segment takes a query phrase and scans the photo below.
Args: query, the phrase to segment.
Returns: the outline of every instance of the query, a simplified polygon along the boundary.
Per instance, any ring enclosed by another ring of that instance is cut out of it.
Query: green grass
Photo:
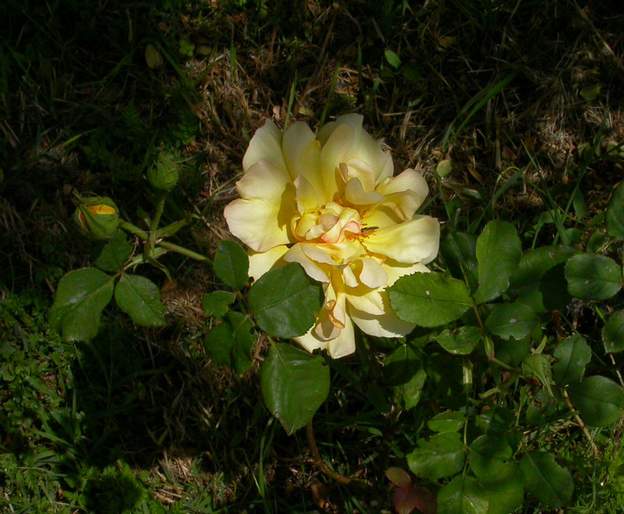
[[[71,189],[112,196],[130,218],[139,219],[155,200],[144,194],[144,169],[161,147],[183,155],[182,182],[164,216],[171,222],[188,210],[197,215],[191,230],[180,235],[185,244],[211,254],[225,231],[221,213],[232,192],[247,142],[263,118],[273,116],[281,124],[300,118],[314,125],[353,110],[363,113],[370,131],[391,145],[397,171],[410,166],[424,171],[433,192],[427,210],[447,221],[447,227],[476,234],[490,218],[514,220],[526,248],[556,242],[601,248],[600,224],[611,191],[622,176],[622,155],[607,149],[624,138],[621,14],[617,2],[582,4],[554,1],[443,0],[418,4],[396,0],[345,3],[268,1],[184,2],[9,1],[0,24],[0,396],[0,511],[5,512],[94,512],[101,513],[320,512],[375,513],[391,509],[391,492],[383,471],[390,466],[405,466],[405,455],[426,432],[425,422],[432,414],[458,405],[465,391],[449,378],[462,373],[462,360],[440,352],[426,356],[434,370],[417,410],[403,411],[393,399],[396,391],[384,378],[381,343],[364,342],[357,357],[332,363],[333,391],[314,422],[321,455],[336,471],[368,480],[369,487],[344,487],[327,480],[313,467],[303,432],[289,438],[262,405],[255,369],[242,379],[212,364],[201,346],[209,324],[200,314],[202,294],[216,285],[208,270],[180,259],[168,261],[179,280],[163,289],[170,325],[161,331],[141,331],[111,310],[102,333],[90,344],[67,344],[46,325],[53,290],[62,274],[90,262],[97,250],[72,227]],[[524,448],[555,448],[576,479],[575,504],[565,512],[617,513],[624,509],[624,455],[621,444],[622,424],[591,433],[604,455],[596,462],[581,431],[569,420],[520,434]],[[564,332],[574,327],[587,335],[596,355],[601,356],[599,315],[592,306],[578,302],[561,314]],[[532,401],[539,389],[528,387],[511,395],[501,407],[515,408],[524,396]],[[148,42],[160,51],[164,65],[150,70],[144,59]],[[443,181],[434,173],[437,163],[451,158],[453,173]],[[613,375],[613,362],[595,359],[592,372]],[[523,512],[545,512],[537,503],[528,502]],[[396,52],[401,65],[387,61],[385,50]],[[501,377],[482,375],[492,387]]]

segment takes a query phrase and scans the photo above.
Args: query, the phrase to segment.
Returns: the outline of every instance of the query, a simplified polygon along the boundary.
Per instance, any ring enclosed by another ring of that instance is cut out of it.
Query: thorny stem
[[[349,485],[355,483],[365,485],[369,485],[367,481],[361,479],[345,476],[331,469],[327,463],[322,458],[317,445],[312,420],[306,425],[306,432],[308,445],[313,458],[314,464],[323,474],[342,485]]]
[[[565,403],[568,408],[573,414],[577,423],[583,432],[589,443],[593,451],[594,457],[599,457],[600,453],[599,449],[595,443],[586,425],[583,421],[578,412],[572,403],[570,398],[566,389],[563,389],[563,395]]]

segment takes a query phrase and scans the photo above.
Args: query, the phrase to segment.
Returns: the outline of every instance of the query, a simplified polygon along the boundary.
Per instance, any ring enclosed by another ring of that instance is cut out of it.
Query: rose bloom
[[[385,289],[402,276],[427,270],[426,265],[437,256],[439,245],[440,227],[437,218],[414,214],[429,193],[427,183],[417,171],[407,169],[395,177],[391,154],[364,130],[362,115],[349,114],[325,125],[316,134],[303,122],[292,123],[283,133],[270,120],[256,131],[243,158],[244,176],[235,184],[240,197],[226,206],[224,213],[230,232],[252,250],[250,257],[250,275],[256,280],[279,262],[298,262],[309,276],[323,284],[325,300],[314,326],[296,341],[307,350],[324,349],[335,359],[355,352],[354,323],[366,334],[381,337],[400,337],[410,332],[415,326],[398,319],[392,310]]]

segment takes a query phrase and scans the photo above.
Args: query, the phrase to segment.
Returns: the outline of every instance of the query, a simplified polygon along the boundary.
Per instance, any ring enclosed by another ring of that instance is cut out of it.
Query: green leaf
[[[571,385],[569,389],[571,399],[573,403],[578,410],[582,418],[588,425],[600,427],[612,425],[619,420],[623,413],[624,409],[624,389],[614,381],[602,376],[592,376],[587,378],[578,384]]]
[[[397,69],[399,68],[401,64],[401,60],[399,56],[393,51],[389,49],[384,50],[384,55],[386,60],[393,68]]]
[[[383,363],[383,370],[382,370],[384,381],[387,385],[396,386],[407,383],[414,375],[416,371],[422,367],[421,360],[411,346],[406,344],[400,344],[397,348],[385,357]]]
[[[468,461],[475,475],[484,482],[494,482],[504,479],[513,475],[515,471],[515,467],[513,463],[509,462],[513,454],[512,449],[507,443],[505,439],[497,435],[482,435],[473,441],[469,448],[468,457]]]
[[[456,432],[462,429],[465,423],[465,417],[464,413],[457,411],[446,411],[436,415],[426,423],[430,430],[440,433],[451,432]]]
[[[247,255],[241,246],[233,241],[225,240],[219,242],[213,263],[213,268],[216,275],[224,284],[235,289],[241,289],[247,284],[248,278],[249,260]]]
[[[217,365],[227,366],[231,366],[231,354],[234,342],[234,336],[230,322],[224,321],[210,330],[204,342],[204,347],[207,353]]]
[[[429,273],[415,273],[411,275],[402,277],[389,288],[389,296],[392,307],[398,316],[405,321],[425,327],[431,327],[444,325],[461,317],[472,305],[472,300],[463,281],[451,278],[439,273],[433,272]]]
[[[82,268],[68,273],[61,278],[55,295],[55,299],[49,314],[51,325],[57,330],[61,332],[64,340],[69,341],[79,340],[88,341],[97,335],[101,313],[113,296],[114,284],[114,278],[95,268]]]
[[[545,388],[549,395],[552,395],[551,387],[552,381],[552,375],[549,356],[542,354],[531,354],[525,358],[522,364],[522,371],[525,376],[536,378]]]
[[[561,385],[569,384],[581,381],[585,372],[585,367],[591,360],[592,354],[591,349],[582,335],[578,334],[573,334],[564,340],[558,345],[553,354],[557,360],[552,367],[553,376],[556,382]]]
[[[520,240],[514,226],[508,222],[496,221],[490,221],[477,239],[476,252],[478,267],[479,286],[475,294],[475,300],[479,303],[487,302],[496,298],[509,287],[511,277],[518,265],[522,253]]]
[[[109,241],[103,247],[95,263],[96,266],[104,271],[113,272],[120,270],[131,254],[133,249],[133,245],[129,243],[125,234],[122,230],[117,230]]]
[[[495,353],[496,358],[513,367],[519,366],[522,361],[529,355],[531,346],[530,341],[526,340],[519,340],[511,339],[506,341],[505,340],[497,342]]]
[[[476,237],[471,234],[455,231],[450,231],[447,235],[441,242],[440,250],[446,264],[454,277],[466,280],[471,290],[476,289],[478,282],[478,274],[476,256]]]
[[[611,315],[605,324],[602,330],[602,337],[606,353],[615,353],[624,351],[624,310],[620,310]]]
[[[458,355],[468,355],[473,351],[481,339],[481,332],[479,328],[472,326],[462,326],[456,330],[446,329],[435,337],[436,342],[451,354]]]
[[[524,496],[524,488],[522,479],[519,475],[517,468],[512,475],[496,482],[481,484],[483,493],[489,502],[489,506],[487,514],[510,514],[516,512],[519,507],[523,504]]]
[[[404,409],[409,410],[417,406],[420,401],[422,393],[427,377],[425,370],[419,367],[407,382],[394,387],[395,397],[400,402]]]
[[[539,451],[531,453],[525,455],[520,463],[520,467],[524,480],[527,491],[539,499],[545,506],[555,508],[563,506],[569,503],[572,498],[574,487],[572,477],[567,469],[557,464],[553,456],[546,452]]]
[[[430,439],[423,441],[419,441],[419,447],[415,449],[407,455],[407,462],[410,469],[416,476],[434,481],[443,478],[452,476],[461,471],[464,464],[464,446],[459,434],[451,432],[447,432],[434,435]]]
[[[612,196],[607,209],[607,231],[610,236],[620,239],[624,239],[624,181],[615,190]]]
[[[578,298],[590,300],[603,300],[611,297],[618,293],[622,286],[622,269],[617,263],[608,257],[590,254],[580,254],[570,258],[566,264],[565,273],[568,284],[568,290],[571,295]]]
[[[263,363],[260,371],[261,389],[265,404],[271,413],[280,421],[287,433],[291,434],[311,421],[315,413],[325,400],[329,392],[330,380],[329,368],[324,364],[322,357],[309,354],[288,344],[280,343],[271,346],[267,357]]]
[[[308,276],[298,263],[290,263],[282,267],[274,269],[266,273],[253,284],[249,292],[249,301],[251,309],[259,326],[270,335],[285,338],[290,338],[303,335],[313,324],[322,304],[322,287]]]
[[[522,255],[517,268],[513,273],[511,279],[512,286],[516,288],[537,285],[545,273],[556,266],[563,263],[569,258],[577,252],[570,247],[555,245],[550,246],[544,246],[529,250]]]
[[[230,305],[236,300],[236,294],[228,291],[212,291],[212,292],[205,294],[202,300],[202,307],[207,316],[213,316],[221,319],[228,311]]]
[[[488,514],[489,510],[489,501],[483,488],[474,478],[460,475],[456,477],[449,483],[444,486],[439,490],[437,500],[437,514]]]
[[[565,264],[559,264],[548,270],[543,276],[540,283],[539,290],[542,296],[544,308],[550,311],[555,310],[564,310],[571,300],[568,290],[565,274]]]
[[[521,339],[529,335],[537,325],[538,319],[534,311],[529,307],[520,303],[512,303],[508,304],[499,304],[495,305],[485,323],[487,330],[493,334],[505,339],[512,337],[516,339]]]
[[[148,279],[137,275],[123,274],[115,288],[115,300],[119,308],[130,316],[133,321],[138,325],[148,327],[158,327],[166,324],[164,316],[165,308],[160,299],[160,293],[158,287]]]
[[[253,326],[247,315],[234,311],[229,311],[225,320],[210,331],[207,336],[204,345],[206,351],[216,364],[231,367],[240,375],[246,372],[252,366],[252,360],[251,355],[254,344],[256,341],[256,337],[253,333]]]
[[[238,374],[242,374],[251,368],[252,363],[251,354],[256,338],[253,332],[253,326],[249,317],[236,311],[228,311],[227,318],[232,328],[234,340],[232,350],[232,365]]]

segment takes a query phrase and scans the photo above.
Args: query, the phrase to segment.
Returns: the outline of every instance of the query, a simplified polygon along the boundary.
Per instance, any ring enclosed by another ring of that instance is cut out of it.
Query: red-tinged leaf
[[[398,514],[410,514],[417,512],[424,514],[436,514],[436,499],[433,493],[427,489],[416,485],[411,484],[404,487],[397,487],[394,492],[393,503],[395,510]]]

